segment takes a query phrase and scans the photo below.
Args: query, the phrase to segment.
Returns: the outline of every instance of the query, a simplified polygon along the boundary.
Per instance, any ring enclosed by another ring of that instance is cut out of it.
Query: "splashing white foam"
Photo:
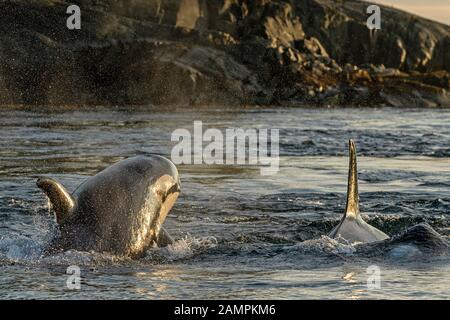
[[[343,238],[334,239],[324,235],[322,235],[321,238],[304,241],[291,246],[284,247],[285,250],[290,251],[294,251],[309,254],[322,254],[341,255],[348,256],[354,254],[356,250],[355,246]]]
[[[144,259],[148,261],[159,262],[173,262],[178,260],[187,259],[207,250],[216,247],[218,243],[216,237],[204,237],[196,238],[188,234],[183,238],[176,241],[172,244],[162,248],[154,247],[148,250]]]

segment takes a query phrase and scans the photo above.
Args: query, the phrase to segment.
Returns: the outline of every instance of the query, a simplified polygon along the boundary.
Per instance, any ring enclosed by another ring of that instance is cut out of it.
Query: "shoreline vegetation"
[[[14,1],[0,2],[0,106],[20,106],[29,107],[69,105],[74,106],[115,106],[119,105],[196,106],[329,106],[408,107],[413,108],[450,107],[450,26],[419,17],[381,4],[381,30],[369,30],[366,25],[368,2],[352,0],[227,0],[219,1],[197,0],[135,0],[131,1],[97,0],[70,1],[81,8],[82,30],[69,30],[66,26],[68,2],[54,0]]]

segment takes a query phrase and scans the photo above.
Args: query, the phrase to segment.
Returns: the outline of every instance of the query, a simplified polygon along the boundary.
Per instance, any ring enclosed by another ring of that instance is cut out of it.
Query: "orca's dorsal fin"
[[[64,186],[55,180],[48,178],[39,178],[37,181],[37,186],[42,189],[49,199],[53,208],[55,212],[57,224],[61,223],[64,219],[68,217],[73,210],[75,204],[74,200]]]
[[[356,150],[355,144],[353,140],[349,140],[349,172],[348,179],[347,202],[346,209],[343,217],[339,224],[330,232],[329,237],[333,238],[342,237],[351,243],[358,242],[366,243],[376,241],[384,240],[390,237],[381,231],[365,222],[360,216],[359,205],[358,180]]]
[[[356,148],[355,144],[353,140],[349,140],[349,169],[348,178],[347,201],[346,208],[344,218],[356,218],[359,214],[359,203],[358,182],[357,161]]]

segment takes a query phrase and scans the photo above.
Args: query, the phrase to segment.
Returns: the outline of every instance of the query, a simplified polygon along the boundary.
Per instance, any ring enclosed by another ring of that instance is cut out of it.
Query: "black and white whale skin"
[[[419,223],[388,239],[364,244],[362,243],[355,246],[357,253],[361,255],[374,256],[386,255],[392,258],[404,258],[411,257],[416,258],[421,255],[425,255],[429,258],[431,255],[449,252],[450,246],[448,240],[437,232],[427,223]]]
[[[349,165],[348,184],[346,209],[343,217],[339,224],[333,229],[329,235],[332,238],[336,238],[340,236],[350,242],[367,243],[384,240],[390,237],[383,232],[365,222],[360,215],[359,206],[358,177],[357,168],[356,147],[354,141],[349,139]]]
[[[45,178],[38,179],[37,186],[43,190],[49,199],[55,214],[59,230],[50,243],[45,253],[51,254],[72,249],[80,251],[86,251],[105,252],[123,256],[138,257],[144,254],[145,250],[154,243],[162,246],[171,243],[172,239],[162,227],[163,222],[180,194],[181,186],[177,169],[171,161],[161,156],[153,155],[142,155],[123,160],[107,168],[84,182],[71,194],[59,183],[53,179]]]
[[[388,253],[393,257],[398,256],[417,256],[417,253],[433,253],[444,252],[449,249],[449,244],[447,240],[426,223],[421,223],[411,227],[399,234],[390,237],[382,231],[370,225],[363,220],[360,214],[359,205],[357,162],[355,142],[349,140],[349,165],[348,184],[346,209],[343,218],[339,223],[331,232],[329,236],[333,238],[341,237],[355,245],[358,253],[372,255]]]

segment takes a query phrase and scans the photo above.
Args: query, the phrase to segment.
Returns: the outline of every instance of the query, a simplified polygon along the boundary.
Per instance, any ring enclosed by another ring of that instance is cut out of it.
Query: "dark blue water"
[[[347,142],[350,137],[356,140],[359,153],[361,209],[366,220],[390,235],[394,235],[417,223],[426,222],[444,237],[450,236],[450,110],[374,109],[295,109],[193,110],[189,109],[128,111],[119,108],[112,110],[44,110],[37,112],[8,109],[0,111],[0,298],[116,298],[120,299],[219,298],[450,298],[449,253],[423,252],[417,248],[371,255],[358,255],[354,247],[324,237],[339,220],[344,210],[347,174]],[[194,120],[202,120],[205,128],[280,128],[280,171],[274,176],[262,176],[258,166],[232,165],[179,165],[183,188],[182,194],[166,221],[165,227],[178,241],[172,247],[150,249],[144,259],[134,260],[97,253],[68,252],[57,256],[42,258],[41,251],[56,225],[47,201],[35,185],[37,176],[46,175],[58,179],[71,191],[87,177],[119,160],[145,151],[170,156],[172,146],[171,133],[178,128],[192,129]],[[66,268],[77,264],[81,269],[81,290],[68,290]],[[377,289],[367,288],[367,268],[371,264],[380,268],[381,286]]]

